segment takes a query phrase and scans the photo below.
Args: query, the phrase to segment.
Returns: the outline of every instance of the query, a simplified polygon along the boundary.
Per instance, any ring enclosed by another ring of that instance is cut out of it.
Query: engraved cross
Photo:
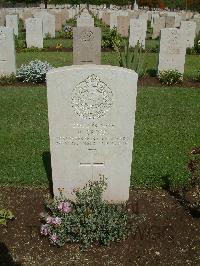
[[[105,166],[104,162],[95,162],[93,158],[94,156],[94,151],[97,149],[87,149],[92,152],[92,158],[91,162],[82,162],[80,163],[80,167],[87,167],[91,169],[91,176],[93,180],[94,177],[94,172],[96,171],[94,171],[96,167],[103,167]]]

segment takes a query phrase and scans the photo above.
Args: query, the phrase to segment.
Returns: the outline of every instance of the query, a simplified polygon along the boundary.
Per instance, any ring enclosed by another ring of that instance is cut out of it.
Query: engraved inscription
[[[170,34],[168,41],[168,50],[169,54],[176,54],[180,53],[180,50],[178,40],[178,36],[177,31],[172,31]]]
[[[73,107],[75,113],[84,119],[96,119],[102,117],[109,111],[112,106],[113,102],[113,95],[112,91],[105,82],[101,81],[97,76],[93,74],[85,79],[85,80],[81,82],[73,89],[72,94],[71,103],[72,101],[72,109]]]
[[[2,32],[4,31],[0,31],[0,42],[2,42],[6,40],[6,36],[5,33]]]
[[[91,31],[84,31],[81,35],[81,41],[83,42],[87,42],[92,40],[93,38],[93,32]]]

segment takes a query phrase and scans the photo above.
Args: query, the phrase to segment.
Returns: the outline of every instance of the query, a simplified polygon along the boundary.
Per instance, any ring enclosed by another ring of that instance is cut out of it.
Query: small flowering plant
[[[183,74],[181,74],[178,70],[170,69],[168,70],[163,70],[158,72],[158,78],[162,85],[166,85],[170,86],[175,84],[182,83],[183,81]]]
[[[32,61],[28,64],[21,65],[21,66],[18,70],[17,68],[17,73],[16,75],[17,79],[18,79],[23,82],[38,83],[42,83],[46,81],[46,73],[53,68],[47,61],[43,62],[39,60],[36,60]]]
[[[64,49],[63,48],[63,44],[61,43],[57,43],[56,46],[57,51],[60,50]]]
[[[117,241],[124,238],[127,233],[127,226],[128,216],[123,205],[110,204],[102,199],[102,194],[106,188],[107,185],[104,178],[101,177],[99,181],[89,182],[83,189],[74,189],[73,193],[75,194],[75,201],[70,201],[63,196],[63,190],[60,190],[60,195],[47,205],[48,213],[42,215],[43,223],[41,227],[41,234],[49,238],[51,244],[62,246],[66,243],[79,243],[82,250],[85,249],[93,243],[98,243],[106,245],[113,241]]]

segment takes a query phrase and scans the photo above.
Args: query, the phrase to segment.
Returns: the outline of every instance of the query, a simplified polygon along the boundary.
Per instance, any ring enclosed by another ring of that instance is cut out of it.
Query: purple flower
[[[58,239],[58,237],[56,233],[53,233],[52,236],[51,234],[49,238],[52,243],[56,243],[56,242]]]
[[[47,224],[43,225],[42,224],[40,231],[41,234],[47,236],[48,235],[50,231],[49,230],[49,225]]]
[[[65,213],[69,213],[71,210],[71,203],[69,202],[61,202],[58,204],[58,208],[61,212]]]
[[[49,217],[51,216],[47,217],[46,222],[47,220],[47,224],[56,225],[60,225],[62,222],[61,218],[57,217]]]
[[[52,219],[52,224],[55,225],[60,225],[62,221],[61,218],[57,217],[53,218]]]
[[[46,220],[47,224],[51,224],[52,222],[52,217],[48,216]]]

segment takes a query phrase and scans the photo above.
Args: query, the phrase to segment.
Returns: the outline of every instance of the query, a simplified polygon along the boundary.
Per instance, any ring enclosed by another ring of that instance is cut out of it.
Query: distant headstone
[[[181,21],[181,29],[183,30],[185,39],[186,39],[186,47],[192,48],[193,46],[194,48],[194,41],[196,34],[196,22],[194,21]]]
[[[26,40],[27,46],[28,48],[32,47],[43,48],[43,37],[42,24],[42,20],[38,18],[29,18],[25,20],[26,30]]]
[[[87,16],[82,14],[81,16],[77,18],[77,27],[94,27],[94,18],[91,17],[91,15],[87,15]]]
[[[55,30],[57,31],[61,31],[62,29],[63,20],[62,13],[57,11],[51,11],[51,14],[55,16]]]
[[[175,16],[166,16],[166,22],[165,27],[168,28],[175,28]]]
[[[152,39],[155,39],[159,37],[160,35],[160,30],[165,28],[165,19],[167,18],[163,17],[155,17],[154,20],[153,26],[153,30]]]
[[[0,12],[0,26],[4,26],[5,24],[5,14],[2,9]]]
[[[116,12],[114,12],[110,14],[110,29],[118,28],[117,27],[117,19],[118,13]]]
[[[110,13],[106,11],[104,13],[103,11],[102,18],[102,22],[107,25],[110,25]]]
[[[145,48],[145,42],[147,27],[147,21],[143,19],[131,19],[130,22],[130,29],[129,46],[131,47],[135,47],[139,41],[139,43],[143,48]]]
[[[160,51],[159,56],[159,62],[158,69],[159,71],[172,69],[177,70],[181,73],[184,73],[184,69],[186,50],[186,42],[184,34],[184,31],[179,29],[173,28],[168,28],[164,29],[161,29]]]
[[[73,28],[73,65],[91,64],[95,64],[100,65],[101,63],[101,29],[97,27],[76,27],[78,28]]]
[[[53,38],[55,37],[55,16],[46,12],[47,11],[43,11],[41,12],[40,12],[34,15],[36,18],[40,18],[42,19],[43,31],[43,35],[44,39],[47,35],[51,35],[49,36]]]
[[[153,28],[155,21],[156,18],[159,18],[159,14],[157,13],[152,13],[151,18],[151,27]]]
[[[15,51],[15,47],[13,30],[12,28],[2,27],[0,27],[0,75],[9,75],[13,73],[15,74],[16,72],[16,66]]]
[[[73,189],[82,188],[89,180],[94,181],[99,180],[99,175],[106,176],[108,186],[103,198],[111,202],[123,202],[129,199],[129,192],[131,169],[134,129],[137,88],[137,82],[138,76],[134,71],[118,67],[87,65],[84,66],[72,66],[55,69],[47,73],[48,111],[52,174],[54,195],[59,195],[58,188],[64,188],[64,192],[69,198],[73,199]]]
[[[196,36],[200,31],[200,16],[199,18],[195,18],[191,20],[194,21],[196,22]]]
[[[48,33],[53,39],[55,36],[55,16],[50,14],[46,14],[43,18],[43,34],[44,38]]]
[[[129,16],[118,16],[117,19],[117,29],[118,33],[122,35],[124,37],[128,37],[128,32],[130,24],[130,20]]]
[[[143,19],[147,21],[148,19],[148,13],[147,12],[143,12],[139,14],[139,19]]]
[[[9,27],[13,29],[15,35],[18,36],[18,16],[16,15],[6,15],[6,27]]]

